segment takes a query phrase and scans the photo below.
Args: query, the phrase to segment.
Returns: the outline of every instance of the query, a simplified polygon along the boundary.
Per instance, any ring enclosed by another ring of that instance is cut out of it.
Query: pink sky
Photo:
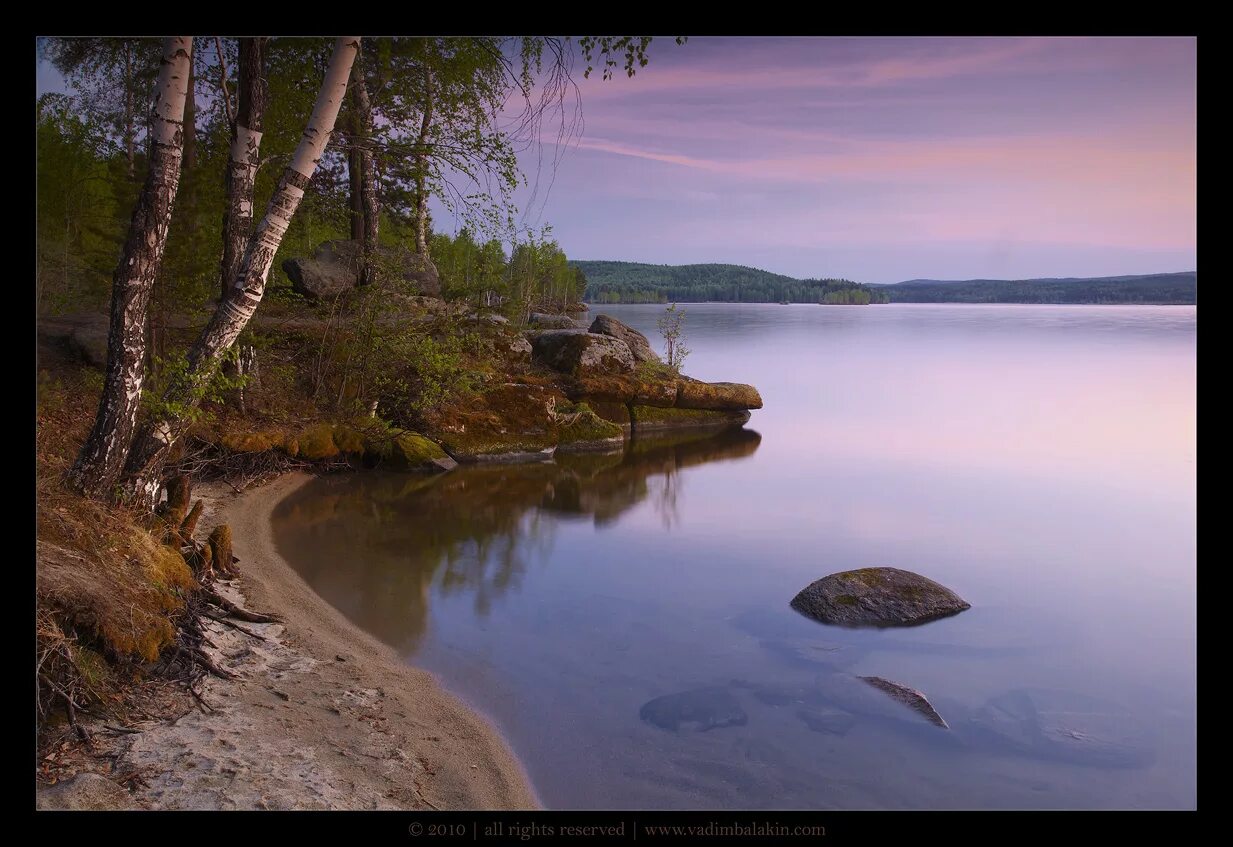
[[[551,172],[552,139],[547,140],[537,193],[528,188],[516,197],[528,226],[548,226],[571,258],[677,263],[727,262],[755,266],[799,277],[843,277],[871,283],[916,278],[1088,276],[1194,270],[1196,261],[1196,45],[1195,38],[950,38],[692,37],[681,47],[670,37],[655,38],[648,65],[631,78],[579,80],[585,128]],[[64,85],[44,62],[39,65],[38,91]],[[437,227],[449,230],[457,225],[439,204],[433,213]],[[522,164],[534,184],[536,159],[529,153]]]
[[[633,77],[581,82],[585,132],[557,169],[550,193],[541,191],[527,222],[548,225],[571,257],[669,263],[734,262],[797,276],[838,276],[879,283],[912,278],[1075,276],[1190,270],[1195,267],[1196,200],[1196,44],[1194,38],[691,38],[684,47],[657,37],[649,65]]]

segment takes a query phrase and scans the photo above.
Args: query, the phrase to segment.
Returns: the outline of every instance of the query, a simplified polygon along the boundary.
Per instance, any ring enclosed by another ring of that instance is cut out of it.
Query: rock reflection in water
[[[547,555],[553,542],[556,521],[589,518],[596,526],[611,525],[640,503],[650,502],[666,526],[672,526],[682,491],[680,471],[700,464],[750,457],[762,439],[756,431],[737,429],[717,434],[696,433],[631,441],[622,453],[561,456],[549,463],[499,466],[470,466],[432,477],[379,473],[318,478],[278,504],[272,519],[274,536],[282,554],[322,597],[364,629],[406,654],[414,651],[426,629],[430,592],[473,595],[476,613],[483,615],[495,599],[520,585],[530,563]]]

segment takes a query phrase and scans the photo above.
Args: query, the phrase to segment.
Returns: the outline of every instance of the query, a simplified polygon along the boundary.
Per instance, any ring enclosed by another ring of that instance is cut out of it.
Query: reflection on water
[[[672,442],[635,442],[624,455],[563,457],[552,464],[463,468],[435,478],[367,473],[318,479],[279,505],[274,537],[287,558],[322,596],[490,716],[511,741],[547,806],[564,808],[1191,808],[1195,802],[1195,472],[1195,309],[1191,307],[883,306],[867,307],[686,305],[692,376],[754,383],[765,399],[749,430]],[[907,630],[850,630],[819,625],[792,612],[787,602],[808,583],[835,570],[880,565],[913,569],[952,588],[973,606],[957,616]],[[876,676],[921,690],[949,726],[945,731],[859,679]],[[604,308],[654,339],[658,306]]]
[[[738,429],[715,434],[686,433],[675,437],[633,440],[622,453],[562,455],[550,463],[513,466],[472,465],[438,477],[379,473],[323,478],[286,498],[276,509],[272,520],[281,550],[317,592],[366,630],[410,656],[425,632],[432,585],[443,595],[469,597],[477,617],[486,615],[492,603],[507,591],[518,588],[530,563],[551,554],[557,519],[589,519],[599,528],[614,523],[638,503],[649,503],[667,528],[676,520],[682,470],[703,463],[743,458],[755,453],[762,437],[755,431]]]

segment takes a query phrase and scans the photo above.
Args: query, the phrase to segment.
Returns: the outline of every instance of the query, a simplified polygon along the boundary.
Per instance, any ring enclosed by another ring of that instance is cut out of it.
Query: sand
[[[142,732],[115,739],[116,773],[140,771],[145,783],[130,796],[132,809],[525,809],[539,806],[525,773],[502,738],[485,719],[446,691],[430,673],[411,667],[390,648],[360,630],[316,595],[278,554],[271,538],[269,514],[278,501],[312,477],[293,473],[237,496],[224,487],[194,490],[208,504],[201,527],[227,521],[232,527],[240,580],[216,586],[223,595],[250,609],[281,615],[283,624],[242,624],[264,641],[211,621],[207,630],[217,649],[208,650],[219,665],[239,676],[234,681],[211,678],[203,687],[204,698],[214,711],[194,709],[173,722],[147,725]]]

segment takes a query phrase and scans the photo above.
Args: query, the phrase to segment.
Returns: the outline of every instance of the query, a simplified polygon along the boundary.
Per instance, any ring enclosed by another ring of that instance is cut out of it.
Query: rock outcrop
[[[621,340],[629,346],[635,362],[661,362],[660,357],[653,351],[647,338],[643,334],[610,316],[601,314],[595,318],[588,329],[590,333],[605,335]]]
[[[762,400],[756,388],[751,385],[725,382],[713,383],[703,382],[686,377],[680,377],[678,384],[678,394],[675,406],[686,409],[721,410],[725,411],[758,409],[762,408]]]
[[[567,315],[540,313],[530,313],[528,320],[528,325],[537,330],[560,329],[580,329],[579,323]]]
[[[915,573],[894,568],[878,567],[835,573],[816,581],[797,594],[790,605],[799,612],[823,623],[853,626],[909,626],[953,615],[970,608],[969,604],[948,588]]]
[[[363,248],[358,242],[349,240],[325,241],[315,249],[311,257],[292,258],[284,261],[282,266],[296,291],[309,299],[320,300],[333,298],[357,286]],[[377,249],[375,268],[377,279],[398,279],[410,293],[433,297],[440,295],[440,278],[434,262],[402,246],[382,246]]]
[[[628,373],[634,369],[634,358],[628,345],[618,339],[577,329],[558,329],[534,333],[530,337],[533,350],[533,359],[555,370],[574,376],[584,376]]]

